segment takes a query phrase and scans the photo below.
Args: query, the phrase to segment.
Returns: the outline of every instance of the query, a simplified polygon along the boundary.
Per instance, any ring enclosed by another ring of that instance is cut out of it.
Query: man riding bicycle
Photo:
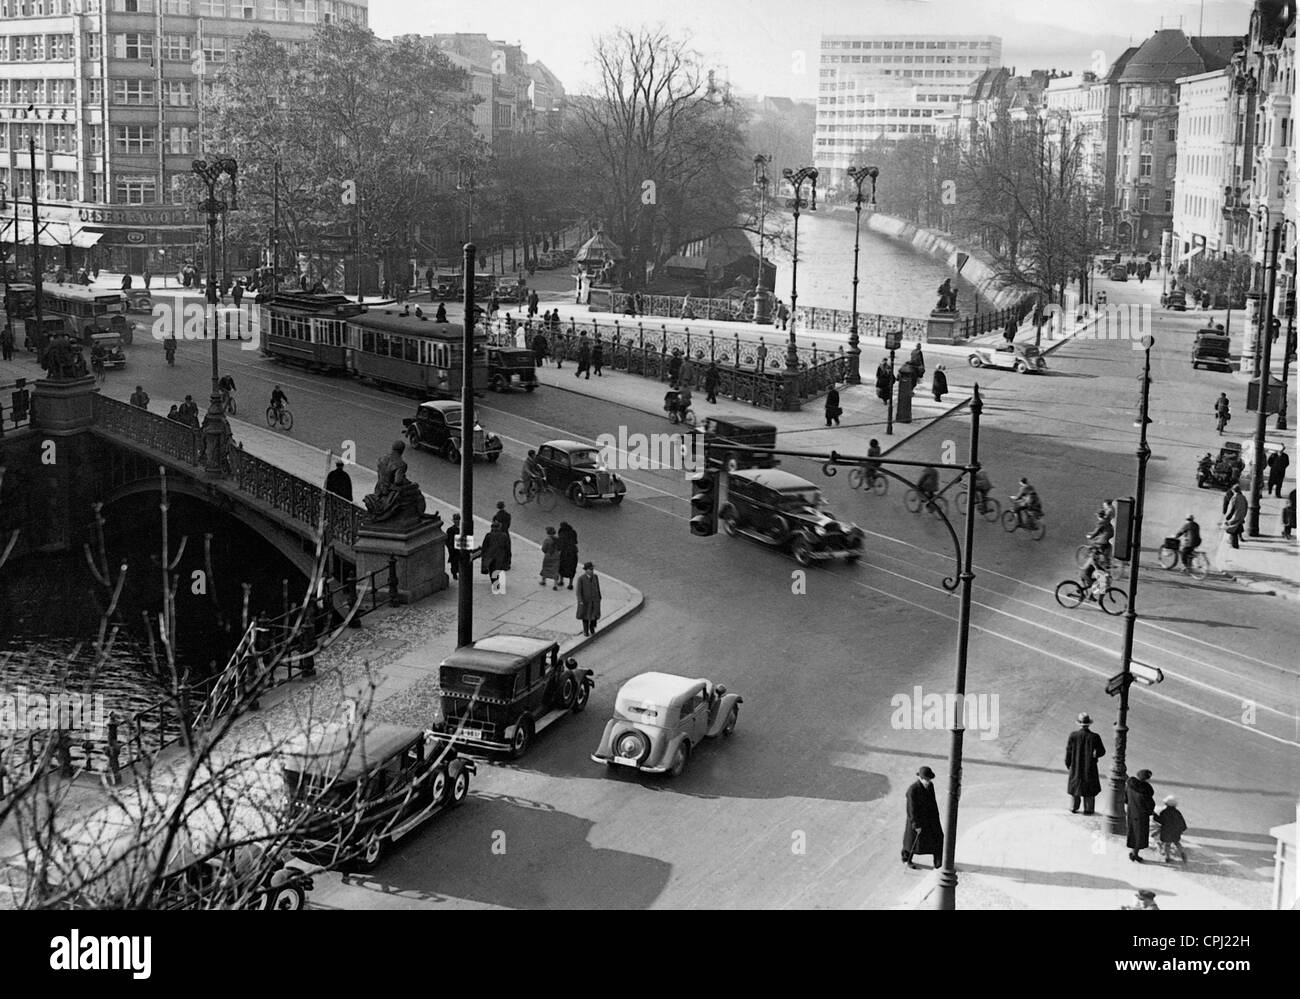
[[[545,483],[545,476],[544,471],[536,455],[536,450],[529,450],[523,465],[522,480],[531,492],[539,490]]]
[[[1095,548],[1090,553],[1089,557],[1080,573],[1080,585],[1090,598],[1099,597],[1109,587],[1109,569],[1105,558],[1101,552]]]
[[[229,374],[225,374],[220,379],[218,383],[221,394],[221,399],[224,410],[228,410],[230,401],[231,395],[236,389],[233,378]]]
[[[1180,542],[1179,548],[1183,574],[1189,572],[1193,556],[1202,543],[1199,526],[1194,517],[1190,514],[1183,525],[1175,536]]]
[[[1112,549],[1112,540],[1114,536],[1114,529],[1109,511],[1104,508],[1099,511],[1097,524],[1092,533],[1086,536],[1086,540],[1090,541],[1092,550],[1101,554],[1104,561],[1108,562]]]
[[[283,412],[288,402],[287,396],[282,390],[278,384],[273,389],[270,399],[270,408],[278,415]]]
[[[1040,500],[1036,491],[1023,476],[1020,480],[1020,488],[1017,494],[1012,498],[1016,512],[1031,528],[1036,522],[1038,517],[1042,516],[1042,509]]]
[[[919,493],[928,501],[932,500],[938,491],[939,485],[939,476],[937,470],[931,466],[927,466],[923,470],[918,480],[917,487]]]
[[[973,488],[977,503],[977,507],[982,513],[987,507],[988,495],[993,487],[990,479],[985,469],[980,467],[975,476]]]
[[[880,463],[877,461],[868,461],[866,464],[866,473],[868,482],[874,482],[876,478],[880,475]],[[878,439],[871,439],[869,443],[868,452],[868,458],[879,457],[882,453]]]

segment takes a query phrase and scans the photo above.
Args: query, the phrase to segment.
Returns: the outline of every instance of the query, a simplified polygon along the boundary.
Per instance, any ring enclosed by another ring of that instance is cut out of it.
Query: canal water
[[[937,287],[947,278],[959,289],[959,301],[964,312],[973,309],[976,298],[974,286],[951,270],[945,263],[912,249],[909,245],[870,231],[864,224],[861,233],[858,274],[858,312],[924,319],[937,303]],[[841,207],[833,210],[801,211],[799,225],[798,301],[800,305],[849,310],[852,303],[853,251],[855,214],[851,208]],[[775,294],[788,304],[792,280],[791,253],[779,251],[772,258],[770,242],[767,249],[768,258],[776,261],[778,270]],[[792,217],[786,212],[786,220],[792,224]]]

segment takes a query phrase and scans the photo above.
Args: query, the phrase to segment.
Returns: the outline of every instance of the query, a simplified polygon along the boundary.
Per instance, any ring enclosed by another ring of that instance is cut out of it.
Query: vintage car
[[[99,332],[92,329],[86,342],[81,345],[87,349],[87,361],[91,360],[98,350],[103,359],[104,366],[111,369],[124,368],[126,364],[126,358],[120,335],[115,332]]]
[[[1240,482],[1245,466],[1242,445],[1238,442],[1227,442],[1220,447],[1217,458],[1208,461],[1203,456],[1198,463],[1196,482],[1198,488],[1212,488],[1225,490]]]
[[[720,468],[725,466],[732,470],[748,468],[772,468],[778,463],[772,454],[757,453],[729,450],[727,445],[732,444],[748,447],[776,447],[777,428],[771,423],[743,415],[717,415],[706,418],[702,427],[693,428],[693,435],[702,434],[706,465],[710,468]]]
[[[38,358],[42,356],[52,337],[63,334],[71,336],[72,330],[62,315],[44,315],[38,324],[36,316],[28,316],[24,321],[24,345],[27,350],[35,352]]]
[[[1178,311],[1186,311],[1187,307],[1187,292],[1183,289],[1172,289],[1162,296],[1161,302],[1162,306],[1168,309]]]
[[[645,672],[627,681],[617,695],[613,716],[606,724],[598,749],[590,758],[611,767],[624,766],[647,772],[680,776],[693,752],[707,738],[728,737],[734,732],[743,698],[706,679],[691,679],[661,672]]]
[[[390,844],[402,838],[446,808],[460,806],[468,795],[471,775],[478,771],[474,761],[460,757],[451,743],[432,731],[413,727],[369,721],[361,728],[337,724],[300,738],[288,747],[282,769],[289,802],[288,813],[293,834],[289,847],[295,856],[323,866],[372,869]]]
[[[530,393],[537,388],[536,362],[532,351],[524,348],[498,347],[488,347],[488,385],[495,392],[507,391],[518,379],[518,384]]]
[[[527,299],[528,289],[526,282],[521,279],[514,281],[509,281],[498,284],[495,289],[498,300],[500,304],[521,303]]]
[[[479,640],[454,652],[439,666],[440,719],[435,726],[457,745],[508,752],[513,759],[524,755],[536,734],[567,714],[580,712],[586,707],[594,681],[593,670],[579,667],[575,658],[559,656],[559,645],[546,639],[498,634]]]
[[[1009,369],[1021,373],[1043,373],[1047,368],[1047,362],[1036,345],[1015,343],[1017,344],[1004,344],[994,347],[979,347],[968,356],[968,364],[975,368],[985,367]]]
[[[1230,351],[1230,337],[1219,328],[1209,328],[1197,332],[1193,345],[1191,358],[1194,371],[1203,366],[1231,370],[1232,362]]]
[[[627,488],[620,476],[604,467],[600,448],[570,440],[553,440],[541,445],[536,452],[548,485],[566,496],[579,507],[585,507],[598,500],[607,500],[616,505],[621,504]]]
[[[126,308],[129,313],[135,313],[152,314],[153,301],[149,291],[145,289],[130,289],[123,293],[126,299]]]
[[[1115,264],[1108,268],[1107,276],[1110,280],[1120,282],[1127,282],[1128,278],[1128,273],[1127,266],[1123,264]]]
[[[754,469],[732,472],[728,478],[727,491],[719,511],[719,519],[728,536],[742,535],[771,546],[790,551],[800,565],[808,566],[817,562],[840,558],[854,563],[864,555],[864,532],[855,525],[839,522],[822,504],[820,491],[809,481],[780,469]]]
[[[435,297],[441,300],[456,298],[463,294],[463,277],[458,271],[437,271],[434,276],[434,282],[433,293]]]
[[[404,434],[414,448],[425,448],[441,455],[453,464],[461,461],[462,428],[461,418],[462,406],[458,400],[433,400],[420,403],[413,418],[403,418]],[[500,458],[503,447],[500,437],[485,431],[476,424],[474,431],[474,458],[495,462]]]

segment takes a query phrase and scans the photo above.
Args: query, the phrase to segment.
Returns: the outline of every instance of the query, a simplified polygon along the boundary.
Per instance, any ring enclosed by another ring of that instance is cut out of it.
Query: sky
[[[673,35],[687,36],[692,46],[742,93],[809,98],[816,96],[818,43],[821,34],[997,34],[1003,38],[1003,64],[1022,73],[1037,68],[1079,72],[1091,68],[1099,52],[1103,61],[1116,57],[1130,44],[1138,44],[1160,27],[1177,27],[1196,35],[1203,18],[1204,35],[1240,35],[1246,32],[1253,0],[994,0],[739,0],[613,0],[612,4],[583,0],[475,0],[471,3],[421,0],[370,0],[370,27],[383,38],[402,33],[472,32],[522,46],[530,59],[546,63],[570,92],[580,92],[595,79],[590,61],[594,38],[616,27],[663,23]]]

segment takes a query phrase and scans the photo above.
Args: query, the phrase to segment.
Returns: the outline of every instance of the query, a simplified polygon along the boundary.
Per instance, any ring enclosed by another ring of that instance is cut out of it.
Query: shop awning
[[[47,246],[72,246],[78,248],[89,248],[95,246],[102,237],[102,233],[88,231],[81,228],[74,229],[72,225],[66,222],[49,221],[40,223],[39,236],[41,244]],[[18,223],[18,244],[24,246],[32,246],[32,229],[30,220],[19,218]],[[13,242],[14,221],[8,218],[0,227],[0,242]]]

